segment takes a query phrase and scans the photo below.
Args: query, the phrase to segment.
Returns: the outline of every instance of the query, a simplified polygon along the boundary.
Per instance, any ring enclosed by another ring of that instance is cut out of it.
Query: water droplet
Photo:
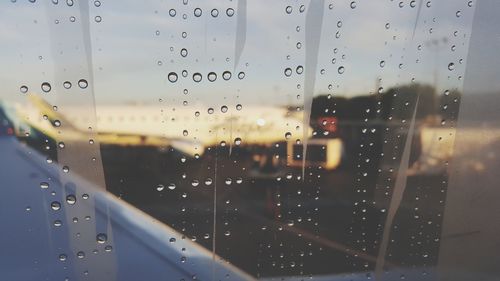
[[[107,242],[107,235],[104,233],[100,233],[96,235],[96,242],[100,244],[103,244]]]
[[[292,72],[291,68],[286,68],[284,71],[284,73],[286,77],[290,77],[292,73]]]
[[[69,171],[69,167],[67,166],[63,166],[62,170],[63,170],[64,173],[68,173]]]
[[[94,6],[96,7],[100,7],[101,6],[101,2],[96,0],[95,2],[94,0]]]
[[[214,109],[212,108],[208,108],[207,112],[209,113],[207,114],[213,114],[214,113]]]
[[[165,186],[162,184],[158,184],[156,188],[158,192],[159,191],[160,192],[164,190]]]
[[[285,139],[288,139],[286,140],[291,139],[289,138],[293,135],[289,132],[286,132],[285,135]]]
[[[241,145],[242,141],[242,139],[238,137],[236,138],[235,138],[234,142],[236,146],[237,146]]]
[[[214,18],[218,16],[219,12],[217,9],[212,9],[211,12],[212,17],[214,17]]]
[[[232,17],[234,14],[234,9],[230,8],[229,7],[226,11],[227,16]]]
[[[205,181],[205,185],[210,186],[213,182],[214,181],[210,178],[207,178]]]
[[[222,113],[226,113],[228,111],[228,107],[224,105],[224,106],[221,107],[221,111]]]
[[[67,81],[66,80],[63,84],[63,87],[66,89],[70,89],[72,85],[71,82]]]
[[[202,14],[202,10],[200,8],[196,8],[194,11],[195,18],[196,17],[200,17]]]
[[[232,75],[230,71],[224,71],[222,75],[223,79],[226,80],[226,81],[230,79]]]
[[[379,65],[381,66],[379,67],[384,67],[385,66],[385,62],[383,59],[382,61],[380,61]]]
[[[193,80],[196,82],[200,82],[202,79],[202,75],[199,73],[194,73],[193,76]]]
[[[342,66],[341,65],[338,69],[338,73],[341,74],[343,74],[345,70],[346,69]]]
[[[76,202],[76,196],[74,195],[67,195],[66,200],[66,202],[70,205],[74,205]]]
[[[243,72],[239,72],[238,75],[238,77],[240,80],[244,78],[245,77],[245,73]]]
[[[79,251],[78,253],[77,251],[77,256],[79,259],[83,259],[85,257],[85,253],[83,251]]]
[[[87,88],[88,84],[87,80],[83,79],[80,79],[78,82],[78,86],[82,89],[83,89]]]
[[[208,79],[210,82],[214,82],[217,78],[217,74],[215,72],[212,72],[208,73]]]
[[[95,16],[94,20],[95,18],[95,22],[100,23],[102,21],[102,17],[100,16]]]
[[[183,48],[184,49],[181,49],[180,53],[182,57],[186,57],[188,54],[188,53],[187,49]]]
[[[61,207],[61,206],[60,202],[56,201],[52,201],[54,202],[51,202],[51,209],[56,211],[60,209]]]
[[[28,92],[28,87],[24,85],[20,87],[20,92],[23,93],[23,94]]]
[[[297,74],[302,74],[303,72],[303,66],[299,66],[301,65],[297,66],[296,71]]]
[[[45,182],[41,182],[40,184],[40,188],[45,189],[49,188],[49,183]]]
[[[197,180],[192,180],[191,184],[193,187],[197,187],[199,185],[199,181]]]
[[[175,83],[178,79],[178,75],[174,72],[170,72],[167,77],[168,79],[171,83]]]
[[[41,84],[41,88],[43,92],[47,93],[51,91],[51,86],[48,82],[44,82]]]
[[[177,186],[173,183],[170,183],[168,186],[169,190],[174,190],[176,187]]]
[[[285,9],[285,10],[287,14],[291,14],[292,12],[292,7],[291,6],[287,6]]]
[[[357,2],[353,1],[350,3],[350,7],[353,9],[357,8],[356,7],[356,3]]]
[[[236,108],[239,112],[242,108],[242,105],[241,104],[237,104],[236,107]]]
[[[112,246],[110,245],[106,245],[108,246],[105,246],[104,250],[105,248],[105,252],[111,252],[112,250]]]
[[[66,262],[67,256],[64,254],[60,254],[58,258],[59,258],[59,260],[64,262],[65,260]]]
[[[454,70],[455,66],[455,64],[454,63],[450,63],[448,64],[448,68],[450,71]]]
[[[175,9],[171,9],[169,10],[169,14],[171,17],[175,17],[176,15],[176,10]]]

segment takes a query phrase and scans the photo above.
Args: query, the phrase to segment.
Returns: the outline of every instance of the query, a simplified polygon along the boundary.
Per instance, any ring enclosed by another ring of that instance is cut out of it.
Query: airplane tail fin
[[[81,131],[73,125],[71,121],[70,121],[62,114],[57,111],[57,107],[55,107],[44,99],[38,95],[29,95],[28,98],[33,105],[40,111],[40,113],[46,116],[53,126],[57,127],[64,123],[64,128],[76,131]]]

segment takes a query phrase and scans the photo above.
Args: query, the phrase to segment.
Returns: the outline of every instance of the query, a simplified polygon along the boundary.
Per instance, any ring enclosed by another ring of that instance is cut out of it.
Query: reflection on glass
[[[11,249],[0,257],[0,271],[7,280],[156,280],[165,276],[170,280],[496,280],[498,254],[492,251],[498,240],[495,212],[497,93],[495,43],[497,21],[493,15],[500,7],[492,1],[335,1],[185,1],[172,2],[96,1],[12,1],[0,4],[2,48],[0,122],[0,145],[3,150],[1,177],[3,192],[1,199],[2,249]]]

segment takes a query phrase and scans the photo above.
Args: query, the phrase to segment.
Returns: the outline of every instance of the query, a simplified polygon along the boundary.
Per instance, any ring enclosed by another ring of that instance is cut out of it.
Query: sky
[[[75,103],[93,104],[126,103],[166,103],[175,106],[188,106],[192,104],[205,104],[211,106],[238,104],[302,104],[304,100],[304,73],[298,74],[295,69],[306,64],[306,18],[310,1],[285,1],[246,0],[246,13],[238,11],[238,0],[201,0],[149,1],[81,1],[75,0],[71,6],[66,0],[44,0],[18,0],[13,2],[3,1],[0,5],[0,31],[1,51],[0,82],[3,86],[2,99],[23,101],[24,97],[18,89],[23,85],[28,86],[30,92],[41,92],[40,85],[45,81],[54,86],[46,98],[56,104]],[[394,86],[418,82],[436,85],[439,91],[462,87],[475,6],[467,1],[324,1],[320,30],[313,31],[320,36],[315,73],[314,95],[323,94],[346,96],[374,94],[379,86],[387,89]],[[235,67],[238,17],[245,15],[244,43],[239,62]],[[87,79],[91,86],[83,91],[75,87],[79,79]],[[172,71],[178,75],[178,80],[172,84],[167,77]],[[202,82],[194,82],[192,76],[198,72],[203,75]],[[207,76],[211,72],[217,73],[217,80],[209,83]],[[228,82],[221,78],[224,71],[230,71],[232,75]],[[62,88],[63,81],[72,81],[74,87],[67,89]],[[285,75],[285,68],[293,69],[290,78]],[[233,16],[227,16],[227,8],[235,11]],[[217,18],[211,15],[212,9],[218,9]],[[197,8],[202,11],[201,16],[194,16]],[[237,78],[239,72],[246,73],[243,79]],[[189,73],[186,78],[181,76],[183,69]],[[182,49],[188,50],[185,57],[180,54]],[[175,9],[175,17],[169,14]]]

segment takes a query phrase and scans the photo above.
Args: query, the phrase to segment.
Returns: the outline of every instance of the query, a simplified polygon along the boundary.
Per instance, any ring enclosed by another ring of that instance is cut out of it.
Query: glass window
[[[0,3],[0,164],[0,250],[1,280],[457,280],[498,280],[500,223],[498,217],[499,117],[499,20],[500,4],[492,0],[392,1],[186,0],[115,1],[103,0],[13,0]]]

